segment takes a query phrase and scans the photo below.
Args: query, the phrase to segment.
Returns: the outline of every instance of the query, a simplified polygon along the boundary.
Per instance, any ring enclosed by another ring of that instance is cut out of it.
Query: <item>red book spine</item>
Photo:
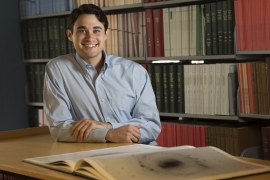
[[[266,6],[265,6],[267,10],[266,13],[265,26],[265,30],[264,34],[265,32],[266,48],[268,50],[270,50],[270,32],[269,34],[270,30],[270,10],[269,12],[270,6],[270,0],[266,0]]]
[[[236,30],[237,47],[237,50],[245,50],[245,39],[246,35],[244,30],[243,17],[243,11],[242,0],[235,0],[234,2],[235,10],[235,14]]]
[[[265,29],[266,11],[265,5],[266,7],[266,1],[264,0],[260,0],[258,1],[259,3],[259,9],[256,10],[260,12],[259,16],[260,16],[258,20],[259,20],[259,30],[258,34],[259,36],[258,40],[259,50],[265,50],[266,48],[266,43],[265,38],[266,40]],[[268,9],[266,10],[268,11],[270,10]],[[270,31],[266,32],[266,33],[270,33],[268,32]],[[267,18],[269,18],[268,16]]]
[[[201,147],[207,146],[206,141],[206,127],[201,126],[200,128],[201,138]]]
[[[154,57],[155,55],[154,37],[153,31],[154,33],[153,24],[153,18],[152,9],[146,9],[145,11],[146,25],[146,29],[147,45],[147,51],[148,55],[146,56],[150,57]]]
[[[157,136],[156,143],[160,146],[164,146],[164,142],[163,141],[164,137],[164,133],[165,129],[164,123],[161,123],[161,131],[158,137]]]
[[[255,10],[256,11],[252,11],[251,21],[252,27],[252,38],[251,38],[253,50],[258,50],[259,48],[258,34],[257,29],[258,29],[257,27],[258,23],[259,11]],[[256,9],[260,6],[259,5],[258,1],[252,1],[251,7],[254,7],[252,8]]]
[[[176,125],[176,146],[181,146],[182,144],[182,125]]]
[[[252,39],[251,23],[251,16],[252,18],[251,13],[252,13],[251,8],[251,2],[250,0],[247,0],[243,1],[243,3],[244,7],[243,5],[244,10],[243,8],[244,27],[246,34],[245,42],[246,44],[246,50],[252,50],[252,46],[253,42],[252,43],[253,37]]]
[[[248,86],[248,90],[249,102],[250,114],[254,114],[255,113],[254,102],[253,89],[252,74],[252,64],[250,63],[246,63],[246,69]]]
[[[239,90],[240,107],[240,111],[241,113],[245,113],[244,102],[243,90],[243,86],[242,71],[242,66],[241,68],[242,64],[240,63],[239,63],[237,65],[238,74]]]
[[[161,9],[153,9],[154,31],[154,35],[155,53],[155,57],[164,57],[164,40],[163,33],[163,10]]]

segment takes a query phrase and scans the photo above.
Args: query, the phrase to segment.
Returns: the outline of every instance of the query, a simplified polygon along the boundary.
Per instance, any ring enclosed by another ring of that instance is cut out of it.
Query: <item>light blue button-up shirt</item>
[[[77,121],[84,118],[111,123],[114,129],[129,124],[136,125],[141,124],[141,137],[137,143],[151,143],[156,139],[160,132],[161,127],[160,123],[159,114],[156,104],[155,97],[147,71],[139,64],[135,62],[111,55],[106,55],[103,51],[103,56],[105,56],[105,61],[104,66],[99,75],[95,68],[87,63],[76,54],[70,54],[57,57],[48,62],[46,66],[44,85],[44,109],[51,134],[56,141],[74,141],[70,133],[73,121]],[[90,132],[86,142],[106,142],[105,138],[108,129],[96,129]]]

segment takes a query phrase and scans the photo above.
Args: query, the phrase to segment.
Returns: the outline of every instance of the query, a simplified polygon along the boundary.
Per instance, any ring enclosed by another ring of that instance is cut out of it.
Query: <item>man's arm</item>
[[[141,124],[140,131],[140,137],[137,143],[149,143],[155,141],[161,130],[161,126],[160,121],[158,109],[157,110],[155,95],[147,72],[144,68],[139,66],[138,71],[135,71],[133,75],[133,82],[134,92],[136,92],[136,102],[133,108],[132,107],[132,112],[127,112],[126,114],[130,113],[132,118],[126,119],[123,118],[119,120],[122,123],[111,122],[113,129],[122,128],[122,126],[131,125],[135,127]],[[123,114],[120,109],[118,114]],[[118,111],[117,107],[113,110]],[[108,133],[113,131],[111,129]]]
[[[60,73],[54,66],[50,67],[46,66],[46,71],[44,79],[44,109],[52,137],[57,141],[63,141],[74,142],[78,141],[78,138],[74,138],[74,136],[70,134],[74,122],[79,122],[73,119],[74,114],[76,115],[72,107],[68,96],[63,85],[64,83]],[[105,137],[109,129],[105,128],[99,128],[91,131],[88,136],[85,142],[106,142]]]

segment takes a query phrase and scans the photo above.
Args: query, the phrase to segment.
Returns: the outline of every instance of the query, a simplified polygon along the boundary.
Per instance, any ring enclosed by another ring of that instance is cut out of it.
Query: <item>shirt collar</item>
[[[77,52],[76,54],[76,58],[75,58],[77,62],[78,62],[85,74],[89,73],[87,71],[87,67],[90,66],[90,65],[79,56]],[[103,73],[105,74],[105,73],[109,66],[110,67],[112,65],[110,61],[110,56],[107,55],[103,49],[102,51],[102,56],[105,57],[104,65],[103,69],[104,69]]]

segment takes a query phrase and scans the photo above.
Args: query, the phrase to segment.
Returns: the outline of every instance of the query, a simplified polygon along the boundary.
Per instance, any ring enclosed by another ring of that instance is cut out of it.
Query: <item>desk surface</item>
[[[41,179],[51,179],[49,180],[65,179],[69,180],[85,179],[78,176],[75,176],[53,170],[48,169],[30,164],[23,162],[22,163],[22,159],[35,157],[74,152],[113,147],[128,145],[124,143],[66,143],[54,142],[49,132],[47,127],[40,127],[38,128],[32,128],[12,131],[0,132],[0,170],[30,177]],[[249,180],[263,180],[270,179],[270,172],[261,174],[248,176],[244,177],[236,178],[234,179]],[[240,158],[247,161],[266,165],[270,166],[270,161],[261,160],[248,158]]]

